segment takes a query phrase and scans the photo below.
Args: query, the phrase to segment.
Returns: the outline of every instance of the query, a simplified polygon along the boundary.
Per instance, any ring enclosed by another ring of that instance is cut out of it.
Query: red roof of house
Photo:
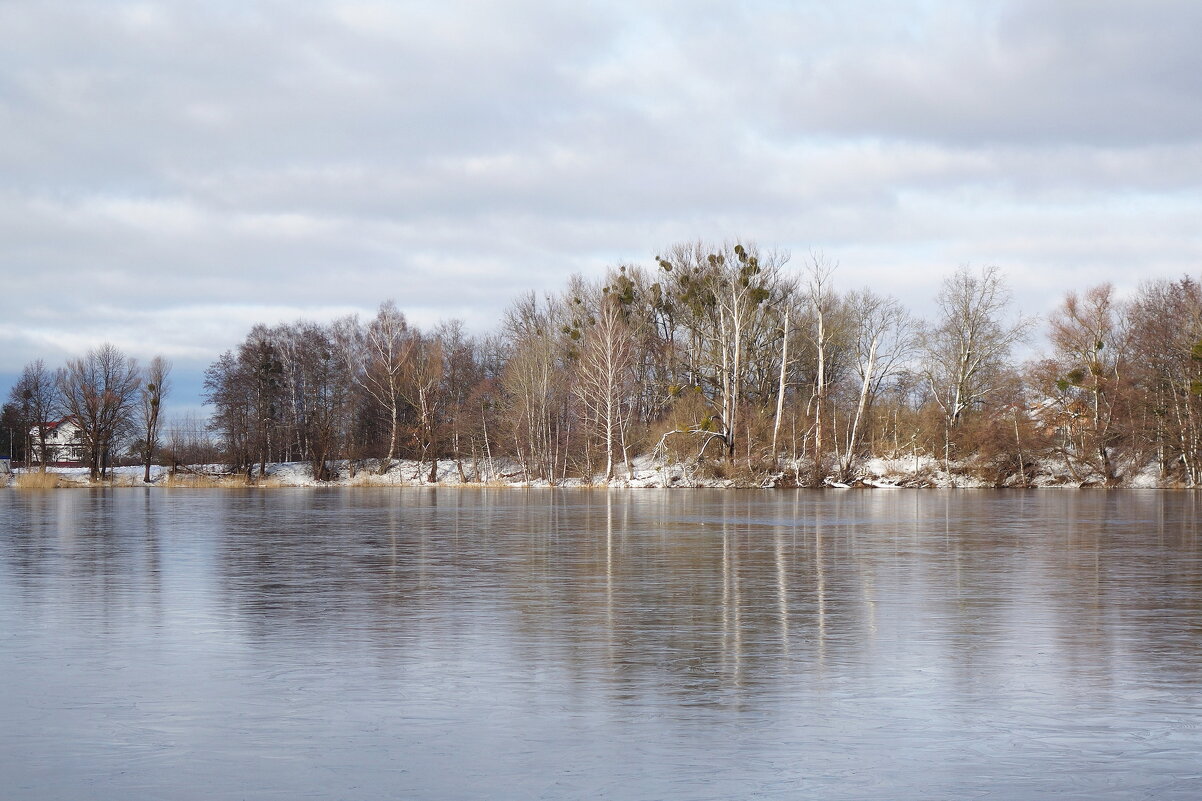
[[[45,421],[41,423],[34,423],[35,427],[39,426],[44,428],[49,431],[52,431],[62,424],[74,420],[74,415],[68,415],[57,421]]]

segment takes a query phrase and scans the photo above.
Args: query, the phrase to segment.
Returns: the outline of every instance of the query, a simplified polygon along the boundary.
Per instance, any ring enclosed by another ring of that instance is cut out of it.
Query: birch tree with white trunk
[[[432,484],[437,478],[437,434],[440,421],[444,387],[443,382],[445,366],[442,343],[435,338],[414,334],[409,339],[411,347],[409,356],[405,359],[399,386],[400,395],[418,415],[419,472],[429,459],[430,467],[426,480]]]
[[[586,409],[599,437],[604,444],[606,463],[604,476],[607,483],[614,479],[615,453],[619,442],[625,446],[629,424],[628,406],[633,383],[634,349],[634,335],[622,319],[619,298],[607,294],[602,300],[595,321],[586,334],[572,390]],[[629,462],[623,446],[623,454],[629,470]]]
[[[391,299],[381,304],[375,317],[367,326],[362,326],[355,317],[336,326],[340,346],[355,381],[368,395],[388,420],[389,432],[387,450],[379,471],[384,474],[391,468],[397,449],[400,418],[405,402],[402,398],[401,387],[403,378],[413,351],[413,340],[405,317]]]
[[[856,407],[847,425],[839,466],[840,480],[849,480],[862,453],[862,438],[867,416],[883,384],[905,366],[914,353],[916,344],[912,317],[896,298],[879,295],[866,289],[848,294],[846,302],[853,324],[854,369],[860,384]]]
[[[813,417],[813,479],[815,483],[821,480],[824,469],[824,459],[827,444],[825,422],[826,400],[830,385],[828,368],[832,334],[829,324],[837,299],[833,291],[832,276],[838,265],[829,262],[822,253],[812,253],[807,268],[808,280],[804,291],[812,316],[811,338],[816,358],[815,381],[811,400]]]
[[[717,248],[698,243],[676,246],[658,260],[664,275],[672,278],[670,288],[678,322],[686,331],[681,339],[689,374],[706,385],[707,393],[719,404],[728,460],[733,458],[744,437],[743,407],[754,374],[764,373],[764,364],[775,364],[775,339],[781,327],[769,309],[790,295],[793,284],[782,276],[782,269],[789,259],[787,252],[761,251],[753,244],[738,243]]]

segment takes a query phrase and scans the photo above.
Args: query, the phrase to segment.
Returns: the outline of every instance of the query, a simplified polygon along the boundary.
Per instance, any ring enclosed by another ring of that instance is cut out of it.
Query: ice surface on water
[[[0,540],[0,772],[7,796],[34,799],[417,798],[446,799],[967,798],[1202,798],[1202,580],[1196,495],[1183,492],[433,490],[130,491],[0,492],[7,530]]]

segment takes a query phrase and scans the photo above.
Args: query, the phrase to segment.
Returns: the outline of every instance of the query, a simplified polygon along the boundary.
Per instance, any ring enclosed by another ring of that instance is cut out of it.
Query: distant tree
[[[260,476],[264,476],[268,462],[286,459],[293,440],[287,427],[291,421],[287,416],[288,408],[285,389],[284,366],[279,330],[256,325],[238,349],[235,378],[238,383],[237,391],[246,410],[246,444],[253,460],[258,462]]]
[[[987,266],[977,274],[962,266],[943,283],[937,299],[940,314],[934,325],[927,327],[922,336],[922,371],[931,397],[939,407],[944,421],[944,457],[949,458],[950,435],[960,424],[966,411],[983,404],[990,395],[1004,386],[1012,348],[1025,337],[1032,321],[1022,317],[1012,323],[1006,319],[1010,304],[1010,293],[997,266]]]
[[[462,321],[454,319],[438,325],[433,334],[440,343],[444,360],[442,397],[443,401],[444,441],[448,440],[461,481],[468,480],[463,465],[465,441],[470,441],[477,430],[476,400],[474,396],[484,379],[484,372],[476,357],[476,342],[466,334]]]
[[[20,377],[11,390],[9,402],[21,413],[23,431],[21,433],[25,443],[23,451],[30,456],[36,455],[43,470],[47,459],[47,438],[62,409],[62,396],[54,376],[45,366],[43,360],[38,359],[25,365]],[[37,445],[31,448],[31,437],[36,437]]]
[[[1132,379],[1135,387],[1132,425],[1139,437],[1157,457],[1162,473],[1174,476],[1192,486],[1202,485],[1202,284],[1189,277],[1174,281],[1156,281],[1143,284],[1128,309]]]
[[[106,475],[112,447],[130,426],[140,375],[136,360],[128,357],[114,345],[107,343],[91,350],[82,358],[68,360],[65,368],[58,373],[57,382],[65,411],[76,419],[86,451],[90,476],[93,481]]]
[[[273,330],[261,325],[255,325],[237,349],[223,354],[206,370],[204,384],[206,402],[215,408],[208,427],[218,434],[224,447],[225,457],[235,471],[244,471],[249,480],[257,463],[260,477],[265,474],[267,462],[273,459],[273,445],[278,452],[286,451],[282,440],[292,441],[286,432],[284,414],[286,405],[284,393],[283,366],[276,334]]]
[[[782,329],[771,309],[793,293],[793,283],[784,277],[782,268],[790,258],[787,253],[760,250],[756,245],[739,243],[717,247],[699,243],[675,245],[657,259],[661,273],[657,303],[663,320],[682,330],[670,336],[678,344],[683,362],[679,380],[702,388],[720,410],[727,459],[733,458],[739,444],[744,444],[744,403],[759,401],[774,386],[775,342]]]
[[[144,467],[144,483],[150,483],[150,467],[158,449],[161,424],[162,403],[169,391],[168,377],[171,369],[171,363],[160,356],[155,356],[147,367],[139,391],[138,404],[142,459]]]
[[[277,334],[283,371],[283,382],[289,398],[293,430],[301,450],[311,464],[313,478],[323,482],[334,478],[333,461],[343,456],[351,427],[353,406],[352,380],[346,361],[340,351],[331,327],[301,320],[290,326],[282,327]]]
[[[909,314],[897,299],[879,295],[867,289],[847,295],[846,304],[853,328],[854,364],[859,383],[856,407],[847,426],[840,463],[840,476],[844,481],[849,480],[861,451],[863,428],[872,405],[880,393],[883,384],[901,370],[912,356],[915,348],[914,325]]]
[[[506,364],[512,350],[502,333],[495,333],[478,339],[473,350],[473,358],[480,376],[464,404],[469,408],[473,425],[470,427],[474,472],[480,474],[480,458],[486,461],[489,475],[496,475],[495,457],[501,455],[506,432],[514,429],[512,422],[505,419],[512,409],[509,397],[502,384],[502,378],[506,371]]]
[[[501,334],[507,342],[505,365],[499,378],[505,410],[504,421],[513,444],[513,451],[521,463],[527,477],[554,480],[561,456],[561,410],[566,391],[566,373],[563,360],[564,349],[555,332],[560,312],[555,303],[540,304],[533,293],[527,293],[512,303],[505,313]]]
[[[588,418],[604,445],[606,459],[605,480],[610,482],[614,476],[615,450],[619,441],[623,447],[623,456],[629,471],[629,459],[626,447],[629,418],[627,411],[633,384],[634,342],[632,333],[622,319],[620,301],[616,293],[607,293],[592,325],[586,333],[572,389],[588,411]]]
[[[829,364],[833,338],[832,321],[840,301],[832,286],[832,277],[837,265],[831,263],[821,254],[812,254],[808,268],[808,279],[805,291],[813,323],[811,337],[812,345],[816,360],[815,378],[812,398],[814,449],[812,483],[818,483],[823,478],[826,450],[825,424],[827,398],[833,379]]]
[[[220,438],[225,457],[231,468],[237,471],[246,470],[249,474],[254,458],[250,444],[251,414],[248,394],[242,381],[242,367],[237,356],[231,351],[226,351],[206,369],[204,379],[204,401],[214,408],[207,427]],[[174,461],[180,461],[180,454],[185,448],[185,435],[183,429],[177,427],[172,429],[171,446]]]
[[[388,472],[396,453],[401,417],[405,404],[401,394],[401,387],[408,360],[412,357],[414,343],[405,317],[392,300],[381,303],[375,318],[365,327],[355,317],[342,321],[335,328],[335,335],[351,376],[388,420],[388,447],[379,472]]]
[[[654,282],[652,274],[637,265],[622,264],[608,270],[600,294],[610,295],[617,301],[621,321],[629,331],[632,342],[633,374],[632,396],[627,414],[629,424],[646,423],[664,416],[672,398],[670,387],[681,384],[675,372],[678,366],[677,352],[672,340],[674,332],[670,324],[672,304],[665,296],[663,284]],[[580,297],[582,304],[589,299]]]
[[[170,462],[173,474],[181,465],[196,465],[217,463],[221,458],[221,449],[210,435],[210,428],[204,419],[194,412],[189,412],[170,421],[164,428],[164,442],[161,452],[166,460]]]
[[[1052,386],[1044,386],[1045,395],[1055,403],[1064,436],[1062,453],[1071,463],[1079,462],[1098,472],[1108,484],[1118,478],[1112,450],[1124,438],[1120,429],[1126,420],[1130,386],[1127,368],[1129,360],[1124,311],[1115,299],[1113,285],[1106,283],[1088,289],[1080,295],[1070,291],[1049,321],[1049,337],[1052,347]]]
[[[430,465],[427,481],[434,482],[437,476],[438,435],[439,425],[442,414],[445,364],[442,343],[436,338],[415,333],[409,337],[410,354],[404,361],[399,384],[400,394],[417,415],[416,439],[418,444],[419,472],[429,459]]]
[[[30,421],[26,418],[18,404],[7,402],[0,409],[0,457],[10,457],[15,461],[28,461],[25,449],[28,441],[28,432],[31,428]]]

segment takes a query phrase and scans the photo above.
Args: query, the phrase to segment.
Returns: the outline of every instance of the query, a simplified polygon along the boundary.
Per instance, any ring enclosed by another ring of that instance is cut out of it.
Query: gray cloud
[[[1029,2],[656,4],[191,3],[181,3],[0,3],[0,332],[5,340],[0,371],[11,373],[29,358],[59,359],[109,338],[143,357],[162,350],[193,372],[240,338],[251,322],[365,313],[390,296],[422,324],[455,315],[484,331],[518,291],[556,289],[573,270],[594,274],[616,261],[646,262],[673,240],[743,236],[802,254],[819,247],[841,262],[841,282],[890,289],[925,311],[940,279],[959,263],[998,263],[1030,311],[1046,310],[1068,288],[1108,279],[1130,287],[1141,277],[1196,272],[1202,261],[1202,157],[1201,10],[1190,3]]]
[[[970,4],[958,12],[941,5],[915,34],[870,39],[797,66],[783,104],[786,129],[849,135],[892,137],[961,144],[1021,143],[1025,145],[1074,144],[1124,146],[1195,141],[1202,132],[1202,87],[1195,78],[1202,68],[1196,33],[1202,26],[1202,7],[1190,3],[1018,2],[1007,4]]]

